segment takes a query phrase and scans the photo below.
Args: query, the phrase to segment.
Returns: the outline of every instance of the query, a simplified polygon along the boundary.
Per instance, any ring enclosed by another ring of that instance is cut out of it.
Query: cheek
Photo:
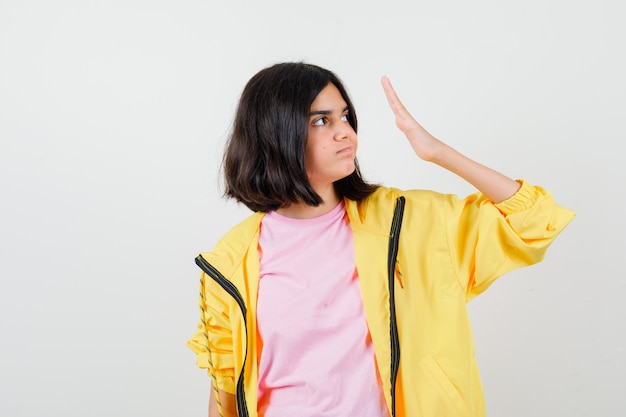
[[[328,146],[323,144],[314,144],[316,145],[307,146],[305,150],[305,159],[307,163],[312,162],[318,160],[327,152]]]

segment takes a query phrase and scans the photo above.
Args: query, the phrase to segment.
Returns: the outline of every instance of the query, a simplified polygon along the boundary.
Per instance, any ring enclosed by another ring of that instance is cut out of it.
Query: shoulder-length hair
[[[322,89],[331,83],[337,88],[348,107],[349,122],[356,133],[357,129],[356,112],[344,86],[334,73],[318,66],[302,63],[280,63],[264,69],[252,77],[243,90],[236,113],[232,132],[227,143],[223,159],[225,195],[242,203],[252,210],[266,212],[298,203],[319,206],[323,201],[310,184],[305,169],[305,153],[311,105]],[[359,201],[370,195],[378,186],[364,182],[355,158],[355,169],[352,174],[335,182],[335,187],[340,196]]]

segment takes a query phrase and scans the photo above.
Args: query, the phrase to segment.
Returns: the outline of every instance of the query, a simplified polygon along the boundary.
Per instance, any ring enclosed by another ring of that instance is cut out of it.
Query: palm
[[[383,77],[381,81],[389,104],[395,116],[395,121],[398,128],[404,133],[418,157],[425,160],[432,160],[435,154],[439,142],[422,127],[412,116],[401,102],[387,77]]]

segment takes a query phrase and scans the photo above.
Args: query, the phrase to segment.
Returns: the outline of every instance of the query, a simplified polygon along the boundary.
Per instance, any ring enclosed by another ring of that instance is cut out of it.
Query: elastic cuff
[[[236,387],[233,376],[228,376],[216,375],[216,380],[211,382],[213,383],[217,382],[218,389],[222,390],[230,394],[236,395]]]
[[[522,185],[515,194],[509,198],[495,205],[503,214],[507,215],[523,211],[533,206],[537,200],[537,192],[534,187],[524,180],[520,179],[516,180]]]

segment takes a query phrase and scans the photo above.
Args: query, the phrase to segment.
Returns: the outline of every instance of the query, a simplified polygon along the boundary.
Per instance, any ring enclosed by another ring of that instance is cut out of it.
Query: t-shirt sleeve
[[[498,204],[492,203],[487,197],[480,193],[473,194],[461,200],[449,195],[444,204],[444,215],[449,246],[459,282],[466,292],[466,299],[469,300],[486,290],[498,277],[516,268],[534,264],[542,260],[548,248],[557,236],[575,216],[574,212],[556,204],[552,195],[541,187],[531,185],[520,179],[521,187],[512,197]]]
[[[192,337],[188,340],[187,345],[197,356],[196,364],[201,368],[205,368],[218,388],[231,394],[235,394],[233,345],[232,340],[232,332],[229,317],[229,308],[222,293],[223,289],[203,272],[200,281],[200,292],[199,296],[200,318],[197,330],[193,333]]]

